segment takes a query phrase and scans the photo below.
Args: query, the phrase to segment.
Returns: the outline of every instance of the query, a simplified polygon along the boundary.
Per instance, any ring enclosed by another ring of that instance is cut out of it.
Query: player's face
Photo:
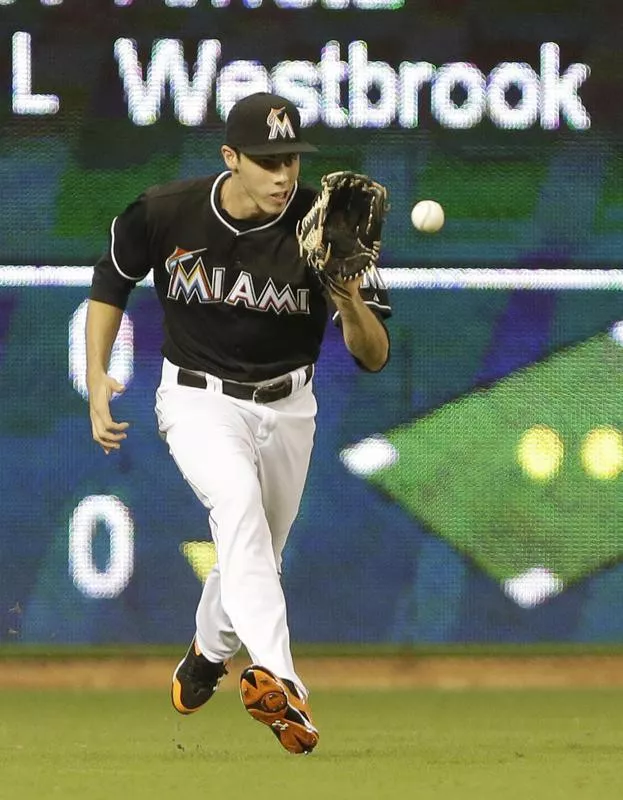
[[[291,194],[300,172],[300,158],[298,154],[278,154],[267,156],[248,156],[242,153],[235,155],[235,163],[230,167],[236,180],[236,187],[240,194],[240,198],[249,209],[248,216],[272,216],[282,212]]]

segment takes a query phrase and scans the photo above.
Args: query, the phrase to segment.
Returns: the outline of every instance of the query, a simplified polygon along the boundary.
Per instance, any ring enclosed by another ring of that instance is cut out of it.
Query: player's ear
[[[230,171],[235,172],[238,170],[239,160],[239,154],[238,150],[227,145],[223,145],[221,148],[221,153],[223,157],[225,164]]]

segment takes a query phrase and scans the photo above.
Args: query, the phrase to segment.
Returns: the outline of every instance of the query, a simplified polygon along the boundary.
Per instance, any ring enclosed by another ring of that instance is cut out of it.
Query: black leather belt
[[[290,374],[278,380],[263,384],[241,383],[225,379],[221,380],[222,386],[221,390],[223,394],[239,399],[250,401],[261,404],[271,403],[289,396],[293,391],[293,382]],[[197,388],[206,389],[208,385],[207,377],[203,374],[194,372],[178,367],[177,384]],[[312,365],[307,365],[304,371],[305,379],[303,385],[307,384],[311,379],[314,370]]]

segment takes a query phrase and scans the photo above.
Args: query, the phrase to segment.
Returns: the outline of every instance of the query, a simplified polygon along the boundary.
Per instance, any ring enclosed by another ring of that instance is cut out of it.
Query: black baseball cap
[[[248,155],[266,155],[288,153],[314,152],[318,149],[301,138],[301,123],[298,108],[289,100],[281,96],[264,92],[260,92],[248,96],[238,101],[230,110],[226,124],[226,144]]]

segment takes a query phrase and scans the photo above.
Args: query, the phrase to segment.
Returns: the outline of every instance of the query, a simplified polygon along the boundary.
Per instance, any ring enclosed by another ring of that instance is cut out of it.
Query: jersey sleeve
[[[125,309],[130,293],[138,281],[146,277],[150,270],[146,206],[143,195],[125,209],[122,214],[114,218],[111,225],[109,245],[95,265],[90,294],[91,299],[99,301]]]

